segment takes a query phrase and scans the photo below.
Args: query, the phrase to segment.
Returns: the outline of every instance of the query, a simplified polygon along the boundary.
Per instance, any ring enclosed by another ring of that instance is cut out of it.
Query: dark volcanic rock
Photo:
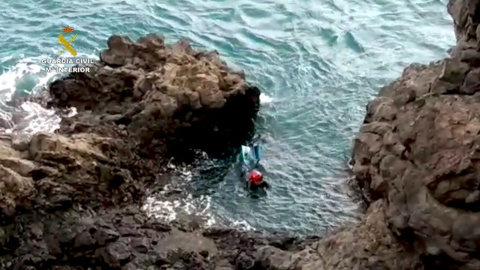
[[[38,216],[25,215],[20,218],[23,223],[31,222],[32,226],[28,227],[18,227],[14,229],[18,237],[17,242],[4,247],[15,251],[15,257],[7,261],[0,261],[3,270],[8,264],[17,269],[27,269],[32,266],[36,269],[84,269],[101,267],[101,269],[138,269],[158,269],[155,267],[176,265],[182,269],[186,269],[193,264],[214,264],[207,258],[190,254],[196,250],[179,250],[180,243],[169,242],[184,239],[191,241],[198,241],[205,245],[210,241],[213,246],[212,241],[198,234],[181,232],[177,230],[166,232],[153,229],[158,222],[148,218],[136,207],[129,207],[125,209],[110,209],[107,214],[104,210],[96,213],[90,210],[84,211],[68,211],[61,217],[57,215],[49,215],[43,216],[41,222],[35,222]],[[120,231],[130,228],[135,234],[122,235]]]
[[[220,60],[217,52],[199,52],[190,47],[188,41],[182,40],[171,46],[165,46],[163,38],[155,35],[150,35],[133,42],[126,37],[112,36],[108,41],[108,49],[100,54],[101,62],[93,65],[90,73],[72,73],[67,77],[53,82],[49,89],[53,99],[49,104],[58,107],[76,107],[80,115],[65,122],[63,132],[96,129],[104,123],[111,123],[124,126],[122,134],[135,139],[148,155],[152,148],[160,149],[167,145],[169,149],[177,153],[184,148],[191,147],[223,151],[231,143],[240,143],[249,137],[253,126],[251,121],[256,115],[259,105],[259,89],[247,83],[242,74],[233,72]],[[95,115],[98,123],[92,122],[92,115]]]
[[[452,51],[451,58],[428,65],[413,65],[405,69],[402,77],[383,90],[379,97],[368,105],[366,118],[354,145],[354,171],[367,199],[371,201],[381,201],[384,206],[385,221],[401,242],[419,256],[427,269],[480,269],[480,235],[477,228],[480,223],[480,165],[478,161],[480,146],[480,100],[478,93],[480,83],[478,55],[480,35],[480,1],[450,0],[448,8],[454,20],[458,44]]]

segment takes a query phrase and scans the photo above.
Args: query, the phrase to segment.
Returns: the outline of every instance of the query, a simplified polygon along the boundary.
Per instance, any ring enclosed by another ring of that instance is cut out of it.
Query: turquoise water
[[[269,173],[268,178],[273,187],[265,198],[257,200],[247,197],[231,170],[217,162],[211,162],[209,173],[193,171],[193,197],[199,205],[208,205],[207,212],[218,220],[242,222],[258,229],[274,230],[283,229],[299,233],[318,232],[356,216],[356,205],[346,194],[344,183],[348,176],[346,170],[352,139],[363,119],[366,104],[384,84],[399,76],[403,68],[412,62],[426,63],[444,56],[447,49],[455,43],[451,21],[446,11],[446,1],[420,0],[395,1],[391,0],[336,0],[314,1],[266,0],[262,1],[246,0],[230,1],[224,0],[190,1],[183,0],[99,1],[18,0],[0,2],[0,99],[8,99],[14,91],[31,91],[49,78],[40,70],[39,58],[57,55],[62,46],[57,43],[57,37],[64,25],[73,26],[78,36],[74,46],[80,54],[95,55],[104,47],[107,37],[114,33],[128,35],[133,39],[150,32],[161,33],[171,40],[186,36],[198,47],[216,49],[234,67],[246,70],[248,79],[261,87],[265,94],[259,121],[259,132],[265,140],[262,164]],[[10,110],[3,105],[4,112]]]

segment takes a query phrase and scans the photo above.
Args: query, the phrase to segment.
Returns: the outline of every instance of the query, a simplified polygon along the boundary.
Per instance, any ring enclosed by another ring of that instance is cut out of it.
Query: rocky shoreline
[[[57,108],[75,107],[78,112],[74,117],[64,118],[57,134],[41,133],[29,138],[20,134],[0,135],[0,242],[0,269],[209,269],[214,270],[247,269],[297,270],[349,269],[480,269],[479,188],[480,111],[478,94],[480,77],[480,1],[449,0],[448,9],[454,20],[457,43],[448,59],[425,65],[414,64],[405,69],[401,77],[383,89],[377,98],[368,104],[366,117],[354,144],[352,163],[357,182],[368,205],[364,218],[357,224],[348,224],[322,237],[299,238],[222,228],[201,229],[195,221],[167,224],[146,216],[139,208],[150,188],[160,189],[167,183],[165,162],[172,156],[187,162],[193,158],[191,149],[199,148],[214,154],[224,152],[248,139],[253,133],[253,120],[258,112],[260,90],[246,82],[243,74],[230,70],[215,52],[196,52],[185,40],[168,47],[160,36],[150,35],[132,43],[127,37],[113,36],[108,40],[108,49],[101,53],[101,61],[91,66],[92,73],[75,73],[54,82],[49,89],[50,99],[46,106]]]
[[[39,133],[30,137],[20,133],[0,135],[0,212],[2,250],[0,254],[0,269],[154,269],[158,267],[180,269],[210,269],[216,254],[215,243],[202,235],[197,224],[164,224],[146,217],[140,207],[149,190],[160,190],[170,181],[166,164],[173,157],[179,162],[186,162],[194,157],[194,149],[202,149],[212,154],[225,153],[232,146],[238,146],[253,134],[253,121],[259,108],[259,89],[247,83],[242,73],[232,71],[219,58],[217,52],[196,52],[187,42],[182,40],[170,46],[164,44],[164,38],[154,35],[148,35],[134,42],[125,37],[113,36],[108,39],[108,49],[102,52],[100,61],[90,66],[91,73],[73,73],[52,83],[49,87],[49,101],[44,100],[40,97],[28,97],[55,109],[76,108],[77,115],[63,118],[57,133]]]

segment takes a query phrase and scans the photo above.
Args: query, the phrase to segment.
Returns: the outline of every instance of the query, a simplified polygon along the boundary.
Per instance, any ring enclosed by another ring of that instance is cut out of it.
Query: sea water
[[[255,199],[249,197],[239,179],[231,160],[212,160],[206,155],[194,165],[178,169],[177,187],[169,187],[181,191],[183,197],[164,201],[154,196],[146,201],[146,211],[167,219],[179,218],[179,214],[203,216],[211,224],[223,222],[246,228],[271,231],[282,230],[303,234],[320,232],[344,222],[354,220],[358,215],[357,203],[349,196],[345,183],[350,176],[347,167],[351,149],[351,142],[363,119],[367,102],[374,97],[382,86],[399,76],[404,67],[413,62],[427,63],[445,56],[447,49],[455,43],[452,24],[446,10],[446,0],[324,0],[293,1],[289,0],[210,0],[202,1],[184,0],[144,1],[130,0],[80,1],[38,0],[0,1],[0,115],[4,118],[11,116],[13,109],[3,103],[15,94],[28,94],[39,89],[59,75],[45,70],[52,63],[42,63],[42,59],[55,58],[64,47],[58,43],[58,36],[68,24],[78,35],[72,45],[81,57],[95,59],[111,34],[127,35],[134,39],[151,32],[163,34],[170,42],[182,37],[188,37],[197,48],[216,49],[232,67],[246,70],[248,80],[262,88],[262,105],[258,121],[258,132],[262,139],[262,164],[267,172],[266,176],[272,187],[265,198]],[[35,125],[20,127],[32,132],[54,128],[58,121],[52,113],[34,104],[25,104],[23,109],[35,118]],[[55,63],[60,73],[69,63]]]

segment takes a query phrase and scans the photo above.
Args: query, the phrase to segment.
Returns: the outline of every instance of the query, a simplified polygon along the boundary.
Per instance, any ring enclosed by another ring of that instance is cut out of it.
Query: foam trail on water
[[[213,214],[211,207],[212,196],[206,195],[194,196],[188,191],[188,187],[193,184],[192,181],[196,172],[195,166],[183,166],[177,167],[169,163],[168,167],[173,171],[164,177],[169,177],[169,183],[165,185],[161,191],[151,194],[145,201],[142,209],[150,216],[153,216],[166,222],[179,221],[189,221],[194,220],[200,225],[205,228],[218,224],[236,227],[241,230],[251,230],[254,228],[245,221],[230,219],[226,220],[220,219]],[[200,155],[207,159],[207,155],[201,151]]]
[[[2,101],[10,99],[13,94],[16,90],[16,86],[19,81],[23,78],[29,75],[35,75],[40,73],[43,68],[39,65],[35,64],[29,59],[23,59],[13,67],[4,72],[0,76],[0,92],[1,96],[0,97]],[[24,90],[23,88],[18,90]]]
[[[0,59],[0,64],[6,66],[10,63],[14,63],[0,74],[0,119],[6,123],[5,132],[21,132],[31,134],[38,132],[52,132],[57,129],[60,121],[60,116],[56,115],[54,110],[48,110],[33,102],[25,102],[18,108],[13,108],[4,103],[10,100],[17,94],[25,93],[30,94],[45,89],[49,83],[63,74],[44,71],[46,67],[61,67],[70,66],[67,64],[45,64],[41,63],[41,59],[52,58],[45,55],[34,57],[26,57],[20,56],[21,58],[15,61],[14,56],[10,56]],[[98,59],[96,55],[83,54],[79,54],[79,57],[83,58]],[[14,120],[14,114],[19,115],[27,115],[20,119]]]

